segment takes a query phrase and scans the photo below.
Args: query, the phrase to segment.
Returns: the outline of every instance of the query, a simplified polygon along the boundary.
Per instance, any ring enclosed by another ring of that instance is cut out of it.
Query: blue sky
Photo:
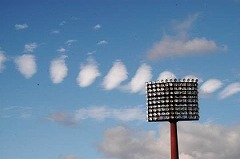
[[[109,1],[68,1],[64,0],[56,1],[24,1],[1,0],[0,5],[0,136],[0,157],[6,159],[138,159],[164,159],[169,158],[169,123],[148,123],[145,119],[146,115],[145,82],[171,78],[199,78],[199,94],[200,120],[193,122],[178,122],[180,159],[204,159],[208,158],[229,159],[235,159],[239,157],[240,139],[239,113],[240,109],[240,66],[239,62],[240,38],[240,4],[239,0],[221,1],[193,1],[189,0],[177,1]]]

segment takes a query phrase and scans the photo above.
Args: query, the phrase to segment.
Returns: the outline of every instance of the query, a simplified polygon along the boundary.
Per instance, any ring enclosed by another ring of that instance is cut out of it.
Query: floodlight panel
[[[151,122],[156,121],[182,120],[197,120],[199,119],[198,96],[198,87],[197,80],[190,80],[190,79],[186,81],[184,80],[173,80],[167,80],[159,82],[160,81],[154,82],[150,82],[146,83],[147,111],[148,113],[147,120]]]

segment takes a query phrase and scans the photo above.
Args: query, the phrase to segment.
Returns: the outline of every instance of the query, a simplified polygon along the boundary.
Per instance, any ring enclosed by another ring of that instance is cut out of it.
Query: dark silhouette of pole
[[[178,143],[177,130],[177,121],[173,121],[175,120],[171,121],[170,122],[170,133],[171,149],[171,159],[179,159],[178,147]]]

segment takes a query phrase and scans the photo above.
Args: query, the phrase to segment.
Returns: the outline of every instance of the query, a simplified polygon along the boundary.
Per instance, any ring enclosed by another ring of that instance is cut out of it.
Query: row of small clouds
[[[196,123],[190,122],[186,123],[183,122],[178,124],[179,152],[181,159],[237,159],[240,155],[239,146],[240,148],[240,127],[227,127],[211,123]],[[159,134],[155,131],[135,130],[131,130],[125,127],[121,126],[110,128],[105,131],[103,140],[99,143],[99,151],[103,153],[106,158],[129,159],[146,159],[144,158],[153,159],[166,159],[170,158],[169,128],[168,124],[161,125]]]
[[[103,79],[101,86],[106,90],[119,89],[124,91],[128,91],[134,93],[140,93],[144,91],[145,86],[145,82],[151,81],[152,77],[152,69],[149,65],[144,63],[137,69],[135,74],[129,82],[128,84],[122,85],[121,84],[128,79],[128,73],[127,68],[121,60],[118,60],[113,63],[113,65]],[[29,52],[20,56],[16,57],[14,61],[20,73],[24,75],[25,78],[31,78],[37,71],[37,67],[36,60],[35,56],[31,54],[37,47],[36,43],[25,44],[24,52]],[[92,58],[89,58],[86,63],[82,63],[76,80],[79,87],[87,87],[94,83],[97,78],[102,75],[98,67],[98,63]],[[61,56],[51,61],[49,70],[51,79],[54,84],[58,84],[62,82],[66,77],[68,73],[68,68],[65,61],[66,61],[67,55],[61,55]],[[212,94],[224,86],[224,84],[221,80],[212,78],[204,81],[200,88],[200,93],[204,95],[210,95]],[[219,98],[223,99],[230,96],[240,92],[240,85],[239,81],[234,83],[231,83],[222,90],[219,94]],[[159,76],[157,80],[166,79],[172,79],[177,78],[173,72],[167,71],[163,71]],[[0,71],[2,72],[4,68],[4,63],[7,59],[5,55],[4,56],[4,51],[0,50]],[[182,78],[199,78],[192,75],[188,75]],[[59,52],[65,52],[66,50],[60,49]]]

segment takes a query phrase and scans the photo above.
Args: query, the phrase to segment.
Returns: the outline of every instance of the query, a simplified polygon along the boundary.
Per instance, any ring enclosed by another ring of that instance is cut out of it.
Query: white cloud
[[[61,53],[65,53],[67,50],[64,48],[59,48],[57,51]]]
[[[173,29],[178,32],[185,32],[189,30],[194,22],[196,21],[199,16],[199,15],[200,14],[196,13],[192,15],[190,15],[185,19],[182,21],[174,21],[173,24]]]
[[[17,69],[19,70],[21,74],[25,76],[25,78],[30,78],[36,73],[37,69],[37,67],[35,57],[34,55],[26,54],[19,56],[15,59],[16,66],[17,64]]]
[[[202,86],[200,88],[200,92],[204,94],[210,94],[214,92],[220,88],[221,88],[223,84],[220,80],[216,79],[210,79],[208,80],[202,84]]]
[[[5,55],[5,52],[1,50],[0,51],[0,73],[4,70],[5,66],[4,64],[7,59]]]
[[[126,66],[120,61],[116,61],[113,66],[109,71],[107,75],[104,78],[104,80],[102,84],[103,84],[104,89],[109,90],[111,90],[119,86],[121,82],[122,82],[127,79],[128,76],[126,75],[128,74],[127,71]]]
[[[65,55],[61,56],[60,58],[55,59],[51,61],[50,70],[50,76],[53,83],[57,84],[62,82],[67,75],[68,69],[65,63],[65,58],[68,56],[63,56]]]
[[[59,112],[51,113],[47,118],[48,120],[61,124],[68,126],[72,126],[75,125],[84,120],[89,120],[91,119],[99,121],[110,120],[117,120],[122,122],[139,121],[145,121],[145,116],[146,116],[144,107],[142,106],[129,107],[121,108],[115,108],[104,106],[91,106],[93,107],[81,108],[77,110],[76,110],[75,114],[71,115],[65,112]]]
[[[109,43],[105,40],[103,40],[98,42],[97,41],[97,45],[105,45]]]
[[[129,92],[135,93],[144,91],[145,87],[145,83],[151,80],[152,76],[151,70],[153,69],[148,65],[146,64],[142,64],[138,69],[136,72],[135,76],[134,76],[126,87],[125,89],[131,91]]]
[[[24,24],[15,24],[15,29],[18,30],[22,30],[28,28],[28,26],[25,22]]]
[[[221,99],[223,99],[233,95],[240,92],[240,83],[238,82],[230,84],[229,84],[219,95]]]
[[[161,73],[160,74],[158,78],[158,80],[172,79],[175,79],[176,77],[172,72],[168,71],[165,71]]]
[[[197,19],[199,14],[193,14],[195,15],[191,15],[186,19],[180,22],[175,22],[172,29],[173,29],[177,32],[175,36],[171,36],[167,35],[163,37],[160,41],[156,42],[149,50],[147,54],[148,59],[153,60],[160,58],[168,57],[173,56],[179,56],[195,54],[199,54],[215,52],[215,51],[220,50],[224,51],[227,49],[227,45],[226,47],[225,44],[223,48],[218,46],[217,45],[214,40],[208,40],[207,38],[203,37],[196,37],[190,38],[188,32],[190,29],[193,23]]]
[[[98,30],[101,29],[102,26],[99,24],[95,25],[93,28],[94,30]]]
[[[48,116],[48,119],[54,122],[55,122],[65,125],[69,126],[77,124],[77,121],[72,117],[66,113],[64,112],[55,112],[57,113],[53,113]]]
[[[208,40],[205,38],[195,38],[188,40],[171,37],[167,36],[169,37],[164,37],[161,41],[157,42],[150,50],[147,54],[148,54],[148,58],[152,60],[159,58],[161,58],[171,56],[178,56],[191,54],[202,53],[206,53],[213,52],[217,50],[218,50],[218,46],[216,44],[213,40]]]
[[[178,124],[179,150],[180,155],[181,159],[204,159],[208,158],[215,159],[236,159],[240,154],[239,150],[240,144],[240,127],[225,127],[220,125],[210,124],[206,124],[194,123],[190,122],[186,123],[183,122]],[[156,132],[150,131],[130,130],[124,127],[120,126],[113,128],[108,129],[105,131],[103,141],[99,145],[99,150],[106,156],[111,158],[126,159],[160,159],[170,159],[170,148],[169,125],[165,124],[160,127],[160,135],[156,135]]]
[[[60,30],[53,30],[52,29],[51,34],[59,34],[60,32]]]
[[[92,59],[88,59],[88,63],[84,65],[81,65],[80,71],[76,80],[77,80],[78,85],[81,87],[86,87],[90,85],[94,82],[97,77],[101,75],[98,69],[98,66],[96,62]]]
[[[68,40],[64,43],[68,46],[70,46],[74,43],[78,41],[77,40]]]
[[[63,21],[58,24],[61,26],[62,26],[66,24],[66,21]]]
[[[24,50],[25,53],[30,53],[35,52],[33,51],[37,48],[37,44],[35,42],[26,44],[25,43]]]
[[[199,82],[202,82],[202,79],[199,78],[194,75],[187,75],[182,78],[184,79],[198,79]]]
[[[97,107],[84,108],[78,109],[75,115],[75,118],[77,121],[86,119],[87,120],[91,119],[100,120],[111,119],[123,121],[127,122],[128,121],[138,120],[143,121],[145,120],[145,113],[144,108],[139,106],[137,107],[131,107],[118,109],[116,108],[110,108],[103,106],[95,106]]]

